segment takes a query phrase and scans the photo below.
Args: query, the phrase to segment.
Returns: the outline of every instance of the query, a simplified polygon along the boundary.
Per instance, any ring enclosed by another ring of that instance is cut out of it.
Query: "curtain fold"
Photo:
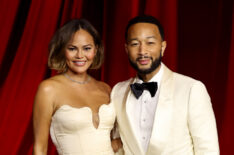
[[[125,80],[126,74],[128,75],[133,73],[133,70],[127,65],[128,61],[125,51],[124,46],[125,39],[124,38],[125,26],[122,24],[127,22],[131,17],[138,15],[137,14],[136,10],[138,9],[138,2],[134,3],[134,5],[132,5],[132,1],[121,1],[117,0],[111,1],[106,0],[104,1],[105,5],[105,9],[104,7],[106,13],[104,16],[105,29],[104,31],[105,37],[104,35],[105,41],[104,39],[105,45],[105,55],[106,55],[104,67],[105,72],[104,73],[104,80],[112,86],[119,80]],[[118,73],[118,76],[116,76],[116,73]],[[108,65],[108,64],[112,64],[113,65]],[[121,34],[123,35],[118,35]]]
[[[30,7],[24,29],[17,48],[15,49],[17,50],[12,63],[6,79],[1,89],[0,99],[1,107],[0,111],[1,115],[0,122],[1,122],[0,129],[1,129],[0,138],[1,154],[17,154],[17,152],[25,141],[30,140],[32,141],[32,134],[29,133],[30,137],[24,137],[26,131],[32,131],[32,126],[30,125],[31,119],[33,102],[35,93],[39,82],[43,80],[47,67],[47,54],[48,56],[47,47],[50,39],[56,28],[60,7],[59,1],[55,0],[49,1],[33,1],[30,3]]]
[[[111,0],[52,0],[48,1],[34,0],[15,1],[13,0],[0,0],[0,40],[1,44],[0,49],[0,154],[9,155],[20,154],[18,155],[32,154],[33,137],[32,120],[32,110],[34,98],[38,85],[42,80],[56,74],[54,71],[50,71],[47,66],[48,50],[48,45],[51,38],[57,29],[66,22],[71,19],[80,17],[88,19],[100,33],[103,39],[105,48],[105,62],[101,69],[90,72],[94,77],[107,83],[113,87],[117,82],[125,80],[135,75],[135,71],[130,67],[124,45],[125,41],[124,34],[126,25],[129,19],[137,15],[146,14],[152,15],[159,19],[164,27],[165,31],[165,39],[167,42],[167,47],[162,61],[173,70],[195,78],[204,82],[211,97],[217,122],[218,128],[221,152],[222,155],[228,155],[232,152],[232,144],[234,125],[232,115],[234,111],[233,101],[234,73],[234,21],[233,0],[209,0],[205,1],[169,0]],[[50,139],[48,155],[57,154],[55,148]]]
[[[6,48],[9,40],[11,38],[9,38],[12,31],[12,28],[14,24],[15,18],[17,15],[16,13],[19,5],[19,1],[15,1],[3,0],[1,1],[0,10],[0,21],[4,21],[5,22],[1,22],[0,27],[0,43],[1,41],[0,51],[5,51]],[[3,58],[5,54],[4,52],[0,52],[0,65],[2,64]],[[7,17],[6,15],[7,13]]]
[[[168,67],[174,71],[178,70],[177,69],[177,52],[178,48],[177,46],[178,42],[177,38],[178,38],[177,34],[178,24],[178,6],[177,2],[178,0],[165,1],[155,0],[147,0],[146,3],[145,14],[153,15],[154,16],[158,18],[162,24],[164,28],[165,34],[165,39],[167,42],[167,47],[163,58],[163,62],[165,62]]]
[[[61,1],[63,2],[61,6],[63,8],[61,13],[60,16],[62,16],[61,19],[60,25],[58,26],[61,26],[66,22],[71,19],[76,18],[82,17],[81,16],[82,12],[82,8],[83,0],[76,0],[72,1],[66,0]]]
[[[222,127],[220,127],[220,143],[221,153],[227,155],[231,153],[233,145],[234,129],[234,122],[233,120],[234,108],[233,104],[234,102],[233,98],[234,92],[234,50],[234,10],[233,8],[232,17],[232,26],[231,41],[230,48],[228,72],[227,83],[227,90],[225,104],[223,105],[225,110],[223,122]]]

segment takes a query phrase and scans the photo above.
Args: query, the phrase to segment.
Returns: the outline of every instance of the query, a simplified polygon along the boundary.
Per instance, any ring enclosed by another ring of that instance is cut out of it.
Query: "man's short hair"
[[[156,25],[158,27],[162,40],[164,40],[164,30],[160,22],[155,17],[148,15],[143,15],[141,16],[137,16],[133,18],[129,21],[127,26],[125,30],[125,39],[127,42],[128,32],[129,28],[133,25],[137,23],[150,23]]]

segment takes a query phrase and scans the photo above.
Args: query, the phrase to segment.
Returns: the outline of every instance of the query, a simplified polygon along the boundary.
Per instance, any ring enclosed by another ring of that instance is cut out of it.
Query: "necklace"
[[[68,75],[66,73],[62,74],[68,79],[76,83],[81,84],[85,84],[89,82],[91,78],[90,77],[89,75],[87,79],[88,80],[82,81],[77,81],[73,79]]]

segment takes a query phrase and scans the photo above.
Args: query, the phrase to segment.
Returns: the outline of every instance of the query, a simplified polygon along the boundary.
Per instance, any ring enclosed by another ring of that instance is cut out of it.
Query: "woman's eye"
[[[86,51],[88,51],[92,48],[90,47],[85,47],[84,50]]]
[[[73,47],[68,47],[69,52],[70,51],[73,51],[77,49]]]

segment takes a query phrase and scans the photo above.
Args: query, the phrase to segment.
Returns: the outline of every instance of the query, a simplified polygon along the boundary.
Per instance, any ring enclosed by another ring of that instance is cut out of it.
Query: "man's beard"
[[[151,66],[149,67],[151,68],[145,69],[140,69],[137,64],[137,63],[134,62],[129,58],[130,65],[139,73],[137,74],[143,74],[143,75],[151,73],[160,66],[162,59],[161,53],[160,51],[160,56],[153,61],[153,58],[152,57],[148,57],[144,56],[138,58],[135,60],[138,60],[142,58],[150,58],[152,62]]]

